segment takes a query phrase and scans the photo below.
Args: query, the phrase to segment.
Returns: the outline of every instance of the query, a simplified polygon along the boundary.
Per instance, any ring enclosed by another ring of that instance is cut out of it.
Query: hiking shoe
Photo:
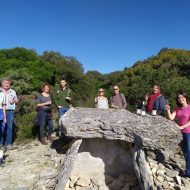
[[[41,144],[45,145],[49,144],[48,143],[45,138],[42,138],[41,140]]]
[[[48,138],[49,141],[52,142],[53,142],[53,139],[51,135],[49,135]]]

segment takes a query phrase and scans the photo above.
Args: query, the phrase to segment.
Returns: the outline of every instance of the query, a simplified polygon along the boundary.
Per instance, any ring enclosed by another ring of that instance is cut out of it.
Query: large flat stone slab
[[[164,148],[168,149],[175,148],[181,139],[181,134],[179,130],[175,127],[175,123],[161,116],[154,116],[147,114],[144,116],[140,116],[132,113],[126,110],[103,109],[91,108],[72,108],[60,119],[60,123],[64,128],[66,135],[76,138],[105,138],[111,140],[115,140],[117,139],[129,142],[133,142],[137,145],[141,146],[145,146],[156,148]]]

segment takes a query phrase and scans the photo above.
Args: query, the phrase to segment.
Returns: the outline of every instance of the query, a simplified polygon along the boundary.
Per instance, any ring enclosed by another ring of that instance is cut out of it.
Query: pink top
[[[190,105],[186,106],[188,107],[180,108],[178,107],[174,109],[174,112],[176,112],[177,124],[180,126],[185,125],[189,120],[190,122]],[[190,133],[190,126],[189,126],[186,128],[181,130],[182,133]]]

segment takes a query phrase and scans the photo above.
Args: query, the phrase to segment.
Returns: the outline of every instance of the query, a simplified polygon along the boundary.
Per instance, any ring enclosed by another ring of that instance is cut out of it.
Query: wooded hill
[[[19,129],[25,120],[29,120],[32,116],[31,108],[33,109],[32,103],[32,98],[35,93],[40,91],[42,83],[47,82],[52,86],[59,82],[59,81],[63,75],[67,80],[74,93],[74,100],[73,102],[74,106],[89,107],[93,107],[93,102],[97,92],[98,88],[102,87],[106,89],[106,94],[109,98],[112,92],[112,85],[117,83],[120,87],[120,91],[124,93],[129,104],[128,109],[132,110],[134,108],[136,100],[144,96],[144,94],[151,91],[151,87],[155,82],[160,84],[162,93],[167,96],[173,108],[175,104],[175,95],[177,91],[182,89],[190,95],[190,51],[186,50],[162,48],[156,56],[149,57],[145,60],[136,62],[131,68],[126,68],[122,71],[118,71],[107,74],[102,74],[97,71],[89,71],[85,74],[82,64],[74,57],[68,57],[56,52],[46,51],[42,55],[38,55],[34,50],[23,48],[14,48],[12,49],[4,49],[0,50],[0,78],[9,77],[13,80],[13,87],[19,96],[29,97],[24,99],[19,105],[17,118]],[[30,126],[30,122],[24,124]]]

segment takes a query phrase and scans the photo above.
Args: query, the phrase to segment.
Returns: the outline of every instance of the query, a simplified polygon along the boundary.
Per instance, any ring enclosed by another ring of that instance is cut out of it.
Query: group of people
[[[182,151],[183,151],[186,163],[186,170],[181,174],[186,177],[190,177],[190,107],[189,100],[186,93],[181,91],[176,94],[176,107],[171,113],[169,104],[166,99],[161,93],[159,85],[153,85],[151,94],[145,94],[143,101],[141,101],[141,105],[145,106],[147,112],[151,114],[153,110],[156,110],[156,114],[164,116],[166,114],[167,118],[171,120],[177,119],[176,127],[181,131],[183,138],[183,142]],[[58,111],[59,118],[63,116],[69,109],[72,105],[72,90],[67,87],[67,82],[65,79],[61,79],[59,85],[54,87],[51,93],[50,89],[50,85],[46,83],[42,86],[42,93],[37,97],[36,102],[37,119],[38,119],[40,139],[41,143],[44,145],[48,144],[47,140],[52,141],[53,126],[52,107],[53,101]],[[2,80],[2,86],[0,90],[0,148],[3,147],[7,149],[12,149],[12,139],[15,105],[18,101],[16,93],[11,87],[11,81],[8,77]],[[105,109],[111,108],[118,109],[126,109],[127,105],[126,99],[123,93],[120,93],[119,85],[113,85],[113,95],[108,99],[105,95],[105,91],[102,87],[98,91],[98,95],[95,99],[94,104],[96,108]],[[44,132],[46,124],[48,126],[47,139]],[[62,134],[64,137],[64,133],[62,130]],[[1,157],[0,160],[1,163]]]
[[[96,108],[102,108],[106,109],[110,107],[110,108],[121,109],[126,109],[127,105],[126,99],[123,93],[120,93],[119,88],[117,85],[114,85],[113,88],[113,94],[110,98],[110,105],[108,99],[109,98],[105,97],[105,90],[102,88],[101,87],[98,91],[98,95],[95,99],[94,104]]]
[[[54,88],[50,94],[50,88],[49,84],[45,83],[42,87],[42,93],[38,96],[36,101],[37,105],[37,110],[36,108],[37,114],[37,118],[39,127],[40,135],[39,135],[41,143],[44,145],[48,144],[47,140],[51,142],[52,142],[53,125],[52,106],[53,101],[58,111],[59,118],[63,116],[68,110],[72,105],[71,103],[72,99],[72,93],[71,89],[67,87],[67,81],[64,79],[62,79],[59,85]],[[48,128],[48,132],[47,139],[44,133],[44,131],[46,124]],[[64,133],[62,128],[61,131],[61,136],[64,137]]]
[[[154,115],[158,115],[165,116],[165,114],[168,119],[172,120],[176,119],[177,121],[176,127],[181,131],[183,139],[182,144],[182,152],[183,152],[186,164],[186,169],[179,174],[183,177],[189,177],[190,179],[190,106],[188,97],[186,93],[182,91],[177,92],[176,97],[176,107],[171,114],[169,103],[166,99],[161,93],[160,86],[158,85],[153,85],[151,94],[145,94],[143,100],[138,101],[137,106],[137,107],[142,108],[142,106],[146,106],[145,107],[146,112]],[[100,88],[98,91],[98,97],[95,98],[95,107],[98,108],[109,108],[109,104],[110,108],[121,109],[125,109],[127,105],[127,103],[125,97],[122,93],[119,93],[119,87],[116,85],[112,87],[114,92],[110,99],[110,105],[108,102],[107,96],[106,98],[104,89]],[[152,112],[155,111],[155,113]]]

